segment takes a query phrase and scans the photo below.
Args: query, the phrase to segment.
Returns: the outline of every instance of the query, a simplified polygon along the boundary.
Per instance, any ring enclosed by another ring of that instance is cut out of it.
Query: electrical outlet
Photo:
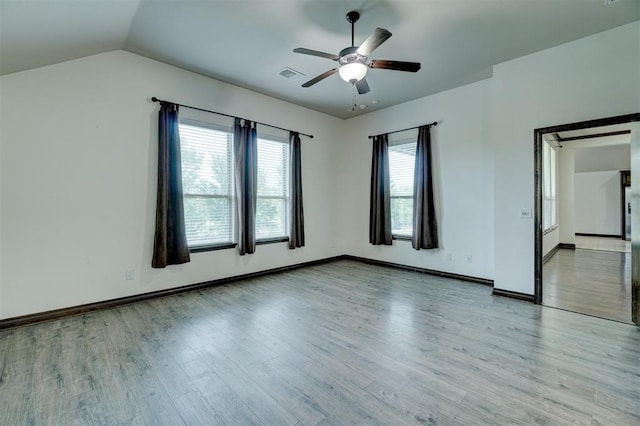
[[[451,252],[447,252],[445,257],[446,261],[447,261],[451,262],[453,259],[453,257]]]
[[[466,263],[472,263],[473,259],[472,260],[472,255],[466,255]]]
[[[129,269],[125,270],[125,279],[128,280],[133,280],[135,276],[135,273],[134,269]]]

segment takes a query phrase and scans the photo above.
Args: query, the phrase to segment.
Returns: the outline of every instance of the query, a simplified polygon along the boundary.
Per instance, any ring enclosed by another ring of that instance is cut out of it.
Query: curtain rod
[[[399,130],[388,132],[383,134],[388,134],[397,133],[401,132],[418,128],[424,126],[422,125],[418,125],[420,126],[416,126]],[[437,126],[438,123],[436,122],[431,122],[433,123],[425,124],[430,127],[433,126]],[[367,137],[370,139],[371,139],[379,135],[371,135]]]
[[[178,106],[190,109],[211,113],[228,117],[233,118],[239,118],[245,120],[249,120],[242,117],[238,117],[224,113],[204,109],[187,105],[177,103],[160,99],[154,96],[150,99],[154,102],[160,102],[171,103]],[[272,125],[265,123],[254,121],[254,123],[285,131],[292,131],[292,130]],[[297,132],[300,136],[306,136],[312,139],[315,137],[313,135]]]

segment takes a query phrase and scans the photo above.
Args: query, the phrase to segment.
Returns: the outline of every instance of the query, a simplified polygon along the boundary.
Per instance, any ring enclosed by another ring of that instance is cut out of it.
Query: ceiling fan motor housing
[[[367,58],[367,57],[357,53],[358,46],[352,46],[341,50],[339,54],[339,58],[338,62],[343,65],[355,62],[365,63]]]

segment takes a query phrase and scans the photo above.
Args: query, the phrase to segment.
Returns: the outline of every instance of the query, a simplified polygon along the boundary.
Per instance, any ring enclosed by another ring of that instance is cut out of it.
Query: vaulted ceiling
[[[345,118],[397,104],[490,77],[493,65],[596,33],[640,19],[640,0],[618,0],[607,6],[607,0],[280,0],[214,0],[210,1],[170,0],[0,0],[0,71],[2,75],[113,50],[123,49],[338,117]],[[301,88],[302,83],[336,66],[331,60],[293,53],[293,48],[304,47],[336,54],[350,44],[350,25],[344,17],[349,10],[358,10],[362,15],[355,28],[355,44],[359,46],[376,27],[388,29],[394,35],[372,54],[371,58],[421,62],[423,68],[416,74],[378,69],[369,70],[367,78],[372,91],[356,97],[357,109],[351,112],[353,88],[335,75],[309,88]],[[286,66],[305,75],[299,79],[288,79],[278,74]]]

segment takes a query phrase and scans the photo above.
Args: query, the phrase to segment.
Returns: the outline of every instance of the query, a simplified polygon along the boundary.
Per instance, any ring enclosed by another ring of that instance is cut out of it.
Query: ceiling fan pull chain
[[[352,82],[353,92],[353,104],[352,111],[356,111],[357,104],[356,103],[356,87],[355,82]]]

